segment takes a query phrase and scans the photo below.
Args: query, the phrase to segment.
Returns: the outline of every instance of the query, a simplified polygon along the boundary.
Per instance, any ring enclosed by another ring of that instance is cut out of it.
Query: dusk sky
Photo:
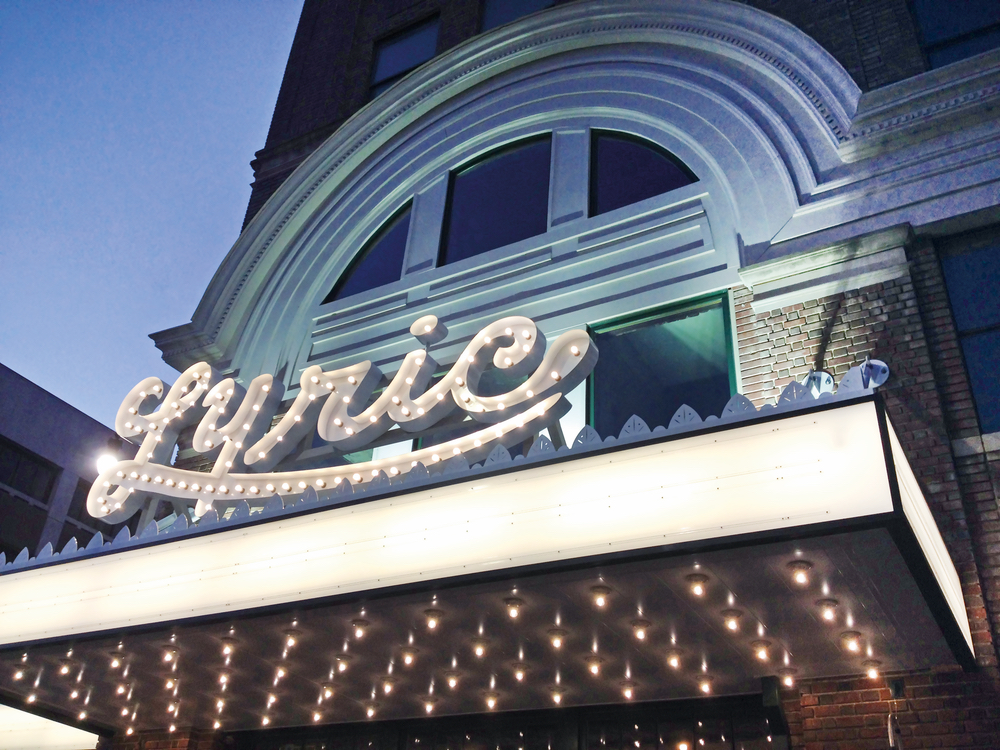
[[[0,6],[0,362],[105,424],[112,425],[119,404],[136,381],[153,374],[171,383],[176,373],[163,362],[147,334],[187,322],[216,268],[238,236],[250,194],[250,161],[264,143],[303,0],[239,0],[131,2],[5,1]]]

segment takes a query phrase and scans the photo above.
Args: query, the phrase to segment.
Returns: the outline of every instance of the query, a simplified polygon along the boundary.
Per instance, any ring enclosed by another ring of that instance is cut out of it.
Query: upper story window
[[[16,443],[0,438],[0,483],[41,503],[47,504],[59,473],[59,467],[25,449]]]
[[[725,296],[716,296],[642,316],[592,327],[592,334],[600,352],[590,386],[591,420],[600,436],[617,435],[632,414],[641,417],[650,428],[667,425],[679,407],[686,404],[704,418],[710,415],[719,416],[736,388],[735,366],[732,354],[728,307]]]
[[[433,58],[436,54],[440,21],[436,17],[408,28],[376,43],[374,53],[370,92],[372,98],[383,92],[408,73],[423,63]]]
[[[439,202],[429,201],[417,205],[438,205],[438,221],[417,220],[418,251],[414,269],[454,263],[549,232],[550,178],[553,168],[553,136],[549,133],[503,145],[451,171]],[[589,158],[590,186],[579,192],[580,212],[596,216],[673,191],[699,180],[679,159],[653,143],[625,133],[597,130],[572,157],[586,169]],[[411,206],[409,202],[369,240],[324,299],[323,304],[358,294],[402,279],[410,232]]]
[[[931,67],[937,68],[1000,46],[1000,4],[993,0],[962,0],[958,2],[942,2],[938,0],[911,0],[920,30],[924,49]]]
[[[693,173],[670,153],[651,143],[624,133],[596,130],[592,132],[590,175],[590,216],[596,216],[680,188],[697,181]]]
[[[403,209],[381,227],[366,244],[358,254],[323,301],[324,304],[385,285],[400,279],[403,265],[410,220],[410,207],[408,203]]]
[[[483,12],[481,28],[483,32],[511,22],[529,14],[551,7],[555,4],[554,0],[485,0],[483,7]]]
[[[551,136],[546,136],[519,142],[492,152],[453,173],[451,177],[439,265],[456,262],[546,232],[548,221],[548,202],[551,147]]]
[[[943,247],[942,267],[977,410],[982,433],[1000,432],[1000,302],[1000,298],[994,293],[1000,281],[1000,232],[993,231],[960,240],[960,244]]]

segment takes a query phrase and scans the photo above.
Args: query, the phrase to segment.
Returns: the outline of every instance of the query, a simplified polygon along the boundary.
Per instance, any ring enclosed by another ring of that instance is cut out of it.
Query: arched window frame
[[[688,194],[702,192],[698,176],[687,163],[651,134],[623,128],[616,123],[594,122],[542,129],[534,128],[522,129],[492,139],[418,185],[411,198],[389,213],[368,236],[373,236],[409,206],[410,226],[404,258],[402,280],[412,282],[416,274],[425,274],[433,282],[447,286],[450,279],[457,276],[460,283],[481,271],[486,277],[530,263],[534,252],[560,241],[563,234],[572,234],[573,227],[584,225],[588,233],[599,227],[610,227],[632,216],[640,216],[656,206],[684,200]],[[492,154],[531,140],[551,137],[547,232],[452,263],[444,263],[442,247],[447,219],[449,190],[452,175]],[[593,136],[598,132],[619,134],[670,155],[696,178],[694,183],[596,216],[590,216],[591,198],[591,163]],[[396,285],[386,286],[323,305],[351,308],[393,292]],[[352,269],[353,259],[335,283]]]

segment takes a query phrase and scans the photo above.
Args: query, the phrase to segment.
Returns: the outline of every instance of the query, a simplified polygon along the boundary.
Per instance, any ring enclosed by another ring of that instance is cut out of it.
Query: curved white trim
[[[305,332],[301,311],[315,295],[315,264],[302,261],[340,231],[338,259],[419,188],[478,147],[486,149],[520,133],[550,129],[569,118],[614,129],[634,130],[673,151],[701,177],[714,204],[712,233],[728,257],[737,249],[737,226],[745,243],[768,241],[791,215],[801,194],[815,184],[817,174],[838,164],[837,148],[856,106],[859,90],[832,57],[795,27],[759,11],[727,2],[610,2],[606,0],[559,7],[469,41],[418,70],[355,115],[299,167],[253,219],[216,274],[190,324],[173,332],[175,349],[167,358],[183,362],[185,350],[255,372],[280,367],[298,358],[283,345],[264,346],[275,330]],[[473,113],[488,115],[475,128],[467,121]],[[463,133],[442,145],[442,134]]]

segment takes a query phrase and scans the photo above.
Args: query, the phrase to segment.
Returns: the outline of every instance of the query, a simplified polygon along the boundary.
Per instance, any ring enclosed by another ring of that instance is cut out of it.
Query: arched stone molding
[[[230,365],[246,376],[298,365],[311,356],[305,342],[324,318],[318,303],[367,237],[408,198],[431,205],[449,169],[505,142],[543,131],[573,132],[598,127],[627,131],[654,141],[678,155],[701,179],[687,197],[700,202],[718,267],[727,269],[706,286],[674,291],[683,296],[734,282],[740,244],[766,243],[779,231],[823,174],[841,164],[837,150],[856,108],[859,91],[844,70],[822,48],[797,29],[765,13],[729,2],[602,2],[562,6],[476,38],[429,63],[361,110],[302,164],[253,219],[217,272],[190,324],[156,335],[167,361],[177,365],[203,357]],[[385,312],[405,306],[465,267],[423,270],[407,261],[418,272],[372,295],[367,309]],[[583,226],[569,222],[542,238],[544,245],[592,232],[595,220]],[[365,327],[362,314],[353,327],[370,342],[395,335],[396,324]],[[673,197],[640,211],[666,210]],[[653,304],[658,295],[650,294],[634,304]]]

